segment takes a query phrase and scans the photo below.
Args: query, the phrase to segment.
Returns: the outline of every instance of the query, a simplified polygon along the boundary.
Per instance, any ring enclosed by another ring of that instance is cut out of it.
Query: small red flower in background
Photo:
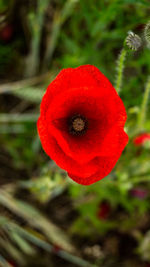
[[[99,207],[97,215],[98,218],[103,220],[107,219],[111,211],[111,208],[109,203],[105,202],[104,202],[100,204]]]
[[[1,30],[0,28],[0,40],[6,41],[4,42],[10,41],[10,40],[12,37],[14,30],[12,25],[11,24],[7,24],[9,25],[5,25]]]
[[[134,197],[138,198],[139,199],[145,199],[148,195],[148,191],[144,189],[140,188],[136,188],[138,187],[134,188],[130,190],[130,194]]]
[[[100,180],[109,174],[115,165],[128,141],[128,137],[123,128],[127,117],[124,105],[122,101],[109,81],[97,68],[91,65],[85,65],[74,69],[70,68],[62,70],[55,79],[48,87],[41,103],[41,111],[37,126],[42,145],[45,151],[59,166],[67,171],[69,176],[79,184],[88,185]]]
[[[144,133],[142,134],[141,134],[138,136],[134,138],[133,142],[135,146],[140,146],[144,144],[148,141],[150,141],[150,133]]]
[[[58,245],[54,245],[53,247],[53,251],[54,253],[58,253],[62,248]]]
[[[9,261],[8,263],[13,267],[17,267],[16,263],[13,261]]]

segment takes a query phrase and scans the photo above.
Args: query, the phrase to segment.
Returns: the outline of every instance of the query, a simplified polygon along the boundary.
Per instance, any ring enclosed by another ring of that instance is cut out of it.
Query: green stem
[[[116,91],[119,93],[121,89],[123,76],[124,65],[125,59],[127,52],[125,48],[124,47],[121,51],[121,52],[117,61],[117,76],[115,86]]]
[[[74,10],[75,6],[78,2],[80,0],[66,0],[63,8],[59,13],[57,10],[54,16],[54,19],[51,32],[49,34],[47,40],[45,55],[43,60],[42,69],[43,73],[46,70],[51,62],[53,55],[54,52],[57,45],[58,39],[61,29],[61,28],[64,23],[72,14]]]
[[[140,130],[144,129],[144,125],[146,120],[146,116],[148,101],[149,96],[150,92],[150,76],[149,76],[147,81],[144,94],[142,103],[141,108],[138,119],[138,127]]]
[[[32,33],[32,37],[31,44],[30,53],[26,60],[26,64],[24,74],[25,77],[31,77],[37,74],[39,70],[40,60],[40,45],[42,33],[42,28],[43,30],[45,12],[48,7],[49,3],[49,0],[38,0],[37,3],[37,11],[35,12],[31,12],[28,17],[29,23]]]

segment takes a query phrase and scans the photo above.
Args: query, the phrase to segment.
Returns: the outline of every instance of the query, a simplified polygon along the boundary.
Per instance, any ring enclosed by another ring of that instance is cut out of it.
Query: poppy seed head
[[[85,134],[85,133],[87,130],[88,123],[87,119],[83,116],[78,114],[79,115],[75,115],[69,119],[69,131],[72,135],[76,135],[80,136],[84,134]]]
[[[78,118],[74,119],[74,120],[72,124],[74,130],[79,132],[83,130],[85,126],[85,121],[81,118]]]

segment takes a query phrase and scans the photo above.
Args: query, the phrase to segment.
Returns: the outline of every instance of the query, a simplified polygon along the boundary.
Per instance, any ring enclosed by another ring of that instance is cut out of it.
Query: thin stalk
[[[123,72],[125,65],[125,59],[128,51],[136,51],[140,48],[142,41],[140,37],[136,34],[131,31],[129,31],[127,36],[124,41],[123,49],[121,51],[117,61],[117,74],[115,86],[117,92],[120,93],[120,92],[122,85],[123,76]]]
[[[56,11],[54,17],[52,28],[52,29],[47,38],[46,50],[45,53],[42,65],[42,70],[43,72],[47,68],[51,61],[53,56],[53,54],[57,45],[58,39],[61,29],[61,28],[64,23],[72,13],[74,9],[75,6],[79,0],[67,0],[64,5],[63,9],[60,12]]]
[[[39,69],[40,61],[40,44],[41,40],[42,32],[44,21],[45,12],[48,6],[49,2],[49,0],[38,0],[37,3],[37,12],[35,13],[30,13],[28,19],[29,19],[29,23],[32,31],[32,37],[31,44],[30,53],[26,61],[26,65],[24,74],[26,78],[27,77],[31,77],[37,74]]]
[[[88,267],[98,267],[97,265],[93,264],[90,263],[85,260],[82,259],[78,257],[68,253],[69,252],[63,251],[65,250],[60,250],[58,253],[59,256],[66,260],[75,264],[79,266]]]
[[[27,132],[26,131],[26,129],[24,125],[1,125],[0,128],[0,134],[13,134],[11,133],[15,134],[19,134]]]
[[[36,85],[40,83],[44,83],[48,80],[51,81],[54,77],[57,74],[55,73],[46,72],[46,73],[39,76],[35,76],[35,77],[22,80],[14,82],[7,83],[3,84],[0,85],[0,94],[3,93],[5,93],[15,91],[21,89],[25,89],[23,88],[28,87]]]
[[[148,102],[150,91],[150,76],[149,76],[147,81],[144,94],[142,103],[141,108],[138,119],[138,127],[140,130],[144,129],[144,125],[146,120],[146,114],[147,110]]]
[[[146,182],[146,183],[150,181],[149,179],[148,179],[150,174],[148,173],[147,177],[145,174],[144,176],[142,175],[138,177],[139,176],[131,177],[131,179],[132,183],[135,184]]]
[[[120,53],[119,57],[117,61],[117,75],[116,79],[115,88],[118,93],[120,93],[122,84],[123,76],[124,64],[127,52],[128,51],[124,48],[123,48]]]
[[[40,114],[25,113],[27,114],[13,114],[1,113],[0,116],[0,123],[5,123],[12,122],[10,123],[14,122],[12,123],[23,122],[35,122],[37,119],[39,115]]]

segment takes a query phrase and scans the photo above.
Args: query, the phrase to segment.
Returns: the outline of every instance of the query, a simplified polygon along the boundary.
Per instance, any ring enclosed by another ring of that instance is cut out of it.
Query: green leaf
[[[64,249],[70,252],[74,252],[75,250],[69,238],[60,228],[56,226],[41,214],[37,209],[25,202],[18,200],[14,198],[3,190],[1,188],[0,193],[0,203],[4,206],[11,210],[14,213],[26,220],[31,226],[39,228],[47,237],[53,243],[58,245]]]
[[[2,248],[13,258],[18,262],[21,264],[24,262],[23,256],[22,252],[18,249],[8,240],[6,240],[0,237],[0,244],[1,248]]]
[[[35,251],[31,246],[30,244],[26,242],[24,238],[21,237],[18,233],[14,231],[14,230],[13,228],[10,232],[10,236],[12,240],[16,243],[23,252],[30,255],[30,254],[34,254],[35,252]]]

